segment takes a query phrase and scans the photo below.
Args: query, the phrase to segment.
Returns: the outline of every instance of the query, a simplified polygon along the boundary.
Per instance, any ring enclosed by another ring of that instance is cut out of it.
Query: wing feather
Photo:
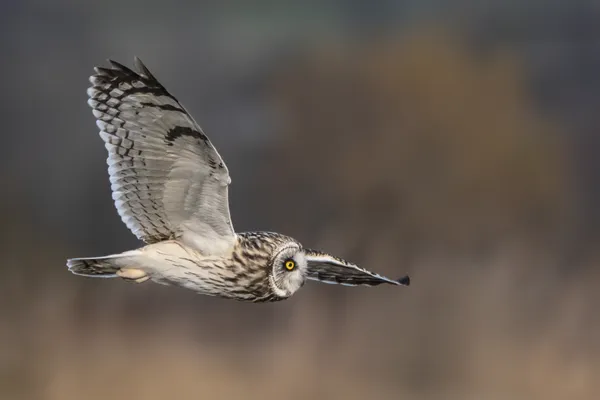
[[[388,278],[367,270],[340,258],[318,251],[309,249],[305,249],[306,258],[308,266],[308,279],[314,280],[326,283],[350,286],[364,285],[367,286],[376,286],[384,283],[398,285],[408,286],[410,282],[409,276],[405,276],[396,280]]]
[[[224,162],[208,138],[186,110],[159,82],[139,59],[135,58],[135,71],[117,62],[110,60],[111,68],[95,67],[95,74],[90,77],[91,86],[88,90],[88,103],[92,108],[100,134],[108,153],[107,165],[116,208],[126,226],[140,239],[148,243],[152,243],[176,237],[202,251],[209,253],[230,247],[236,239],[229,212],[228,197],[229,172]]]

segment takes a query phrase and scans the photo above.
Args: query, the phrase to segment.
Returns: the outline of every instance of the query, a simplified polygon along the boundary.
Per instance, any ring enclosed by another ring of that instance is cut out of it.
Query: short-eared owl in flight
[[[70,259],[67,263],[69,270],[75,274],[93,277],[118,277],[139,283],[149,280],[159,283],[185,287],[199,293],[246,301],[259,302],[283,300],[289,297],[302,287],[307,279],[337,284],[374,286],[380,284],[409,285],[408,276],[392,280],[325,253],[305,248],[295,239],[277,233],[263,232],[236,233],[232,225],[228,202],[228,186],[231,180],[225,163],[200,127],[180,103],[164,88],[137,57],[134,71],[112,60],[110,68],[97,67],[90,79],[92,86],[87,91],[100,134],[109,155],[107,160],[113,198],[118,212],[126,226],[147,245],[138,249],[103,257]]]

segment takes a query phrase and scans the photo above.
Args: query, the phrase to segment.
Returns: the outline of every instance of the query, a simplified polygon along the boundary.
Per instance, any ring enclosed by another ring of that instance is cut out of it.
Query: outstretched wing
[[[350,286],[364,285],[369,286],[376,286],[384,283],[407,286],[410,284],[410,278],[405,276],[396,280],[390,279],[359,267],[342,259],[333,256],[319,251],[309,249],[305,249],[308,272],[308,279],[334,284],[340,284]]]
[[[88,89],[88,103],[93,109],[102,139],[109,154],[107,161],[115,205],[123,221],[136,236],[148,244],[172,238],[179,238],[187,244],[203,252],[210,253],[223,251],[234,243],[235,235],[231,222],[228,201],[228,185],[231,181],[225,163],[202,130],[179,102],[164,88],[139,59],[135,58],[136,72],[116,62],[110,61],[112,68],[97,67],[90,81],[93,86]]]

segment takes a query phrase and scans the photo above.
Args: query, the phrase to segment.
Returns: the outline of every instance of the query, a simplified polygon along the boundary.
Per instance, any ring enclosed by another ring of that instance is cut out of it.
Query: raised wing
[[[410,283],[410,278],[405,276],[396,280],[390,279],[359,267],[342,259],[333,256],[319,251],[309,249],[305,249],[305,251],[308,267],[308,279],[314,280],[326,283],[337,284],[352,286],[362,285],[369,286],[376,286],[384,283],[398,285],[408,286]]]
[[[202,130],[179,102],[164,88],[139,59],[135,58],[136,72],[116,62],[110,61],[112,68],[97,67],[90,81],[93,86],[88,89],[88,103],[93,109],[102,139],[109,154],[107,161],[115,205],[123,221],[136,236],[148,244],[176,237],[206,254],[223,251],[234,243],[235,235],[231,222],[228,201],[228,185],[231,181],[225,163]]]

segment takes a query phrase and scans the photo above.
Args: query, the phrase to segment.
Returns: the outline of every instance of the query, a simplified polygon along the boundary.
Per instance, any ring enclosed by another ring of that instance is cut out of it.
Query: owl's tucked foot
[[[122,268],[116,272],[116,275],[124,279],[124,280],[136,283],[142,283],[146,281],[150,278],[144,271],[138,269]]]

